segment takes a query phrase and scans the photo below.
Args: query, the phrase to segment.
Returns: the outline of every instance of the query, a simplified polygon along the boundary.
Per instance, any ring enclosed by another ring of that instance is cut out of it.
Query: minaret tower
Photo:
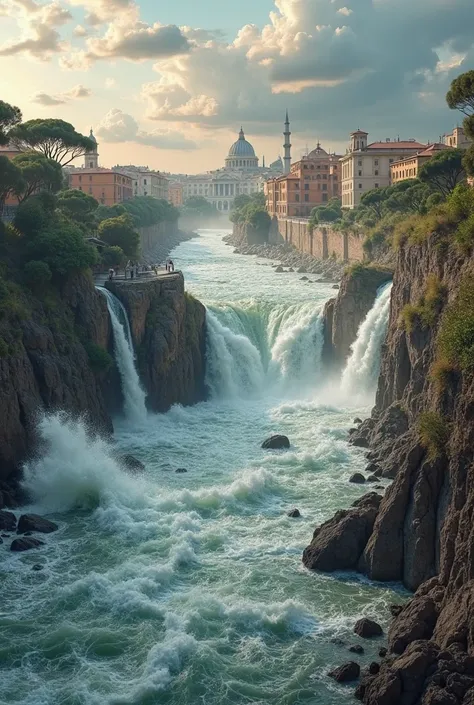
[[[290,124],[289,120],[288,111],[286,113],[285,129],[284,134],[285,139],[284,148],[284,173],[286,174],[290,173],[291,167],[291,147],[292,147],[290,139],[291,137]]]
[[[93,141],[95,146],[92,151],[85,154],[84,158],[84,162],[85,168],[97,169],[99,164],[98,161],[99,157],[98,148],[98,144],[91,127],[89,139]]]

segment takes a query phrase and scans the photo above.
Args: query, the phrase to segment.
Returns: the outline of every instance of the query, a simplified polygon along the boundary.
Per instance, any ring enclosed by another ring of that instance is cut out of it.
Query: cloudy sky
[[[241,124],[259,156],[272,160],[282,151],[282,125],[287,107],[292,121],[294,158],[320,140],[326,149],[344,151],[349,131],[361,127],[375,140],[398,136],[432,142],[458,122],[459,116],[448,110],[443,99],[450,81],[462,71],[474,68],[474,0],[52,0],[0,0],[0,98],[20,106],[26,119],[34,117],[58,117],[72,122],[83,133],[93,126],[99,141],[102,166],[133,162],[168,171],[191,173],[219,167]]]

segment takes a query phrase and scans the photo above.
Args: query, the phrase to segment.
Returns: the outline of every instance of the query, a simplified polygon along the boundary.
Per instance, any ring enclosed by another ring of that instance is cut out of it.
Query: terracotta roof
[[[98,167],[99,168],[75,168],[69,172],[71,175],[92,174],[112,174],[122,176],[131,180],[133,180],[131,176],[128,174],[110,169]]]
[[[389,142],[375,142],[368,145],[367,149],[393,150],[396,151],[402,149],[417,149],[421,150],[426,149],[427,145],[413,141],[393,141]]]
[[[431,156],[436,152],[443,151],[449,148],[448,147],[448,146],[442,143],[435,143],[431,145],[426,149],[418,154],[417,156]]]

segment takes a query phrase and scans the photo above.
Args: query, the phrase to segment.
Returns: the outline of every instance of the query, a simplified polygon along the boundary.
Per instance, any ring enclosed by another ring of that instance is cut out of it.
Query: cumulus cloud
[[[19,38],[0,46],[0,56],[11,56],[21,54],[25,54],[40,60],[48,60],[53,54],[64,50],[64,45],[56,28],[63,25],[72,19],[72,14],[57,2],[52,2],[42,6],[31,0],[7,0],[4,8],[7,15],[16,18],[23,31]]]
[[[88,36],[88,30],[84,27],[81,25],[77,25],[74,29],[72,34],[76,37],[84,37]]]
[[[80,84],[79,84],[66,92],[54,95],[49,94],[42,92],[33,95],[31,101],[44,106],[56,106],[68,103],[70,101],[88,97],[92,94],[90,89]]]
[[[131,142],[162,149],[185,150],[197,149],[197,145],[192,141],[188,139],[181,133],[170,129],[156,130],[149,132],[140,129],[138,124],[133,117],[119,109],[112,109],[105,116],[95,129],[96,136],[105,142],[118,143]]]
[[[186,53],[190,47],[189,42],[176,25],[161,25],[157,23],[151,26],[138,22],[133,26],[129,27],[122,24],[111,24],[104,37],[91,39],[88,42],[89,53],[91,58],[99,59],[121,57],[136,61],[161,58]]]
[[[171,116],[176,117],[185,116],[189,118],[194,117],[210,117],[217,114],[218,108],[218,104],[215,98],[202,94],[193,96],[189,93],[177,83],[169,84],[162,84],[158,82],[143,85],[142,95],[149,103],[150,109],[147,115],[150,119],[160,119]]]

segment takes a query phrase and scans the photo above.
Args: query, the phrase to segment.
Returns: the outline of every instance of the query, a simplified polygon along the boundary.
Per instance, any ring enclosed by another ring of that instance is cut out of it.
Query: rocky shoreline
[[[293,272],[306,275],[311,274],[318,278],[314,281],[328,283],[339,283],[346,268],[345,264],[331,258],[327,260],[320,260],[308,254],[301,253],[295,248],[287,244],[273,245],[268,243],[262,244],[249,244],[238,235],[232,234],[222,238],[228,245],[234,247],[234,254],[252,255],[276,261],[273,265],[276,273]]]

